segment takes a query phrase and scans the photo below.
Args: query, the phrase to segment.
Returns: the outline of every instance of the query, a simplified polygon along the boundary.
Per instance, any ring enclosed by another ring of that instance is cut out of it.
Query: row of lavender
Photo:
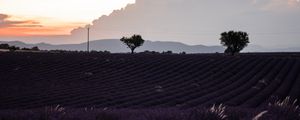
[[[95,54],[61,54],[39,53],[1,53],[0,58],[0,74],[1,76],[0,109],[15,109],[20,108],[25,109],[38,108],[46,106],[60,105],[72,108],[82,108],[86,107],[105,108],[155,108],[159,107],[164,108],[170,107],[189,108],[196,106],[205,106],[209,107],[215,104],[224,104],[228,106],[241,106],[246,108],[257,107],[266,107],[270,102],[290,96],[293,99],[299,99],[300,95],[300,75],[299,54],[243,54],[239,56],[225,56],[221,54],[191,55],[145,55],[107,54],[103,55]]]
[[[295,102],[288,97],[283,100],[277,100],[276,102],[272,103],[265,107],[255,108],[255,109],[236,107],[229,107],[221,105],[209,107],[195,107],[187,109],[172,108],[150,109],[110,109],[106,108],[102,109],[89,108],[75,109],[69,109],[62,107],[58,105],[53,107],[46,107],[37,109],[23,110],[0,110],[0,119],[3,120],[68,120],[300,120],[300,111],[299,106],[296,105]]]

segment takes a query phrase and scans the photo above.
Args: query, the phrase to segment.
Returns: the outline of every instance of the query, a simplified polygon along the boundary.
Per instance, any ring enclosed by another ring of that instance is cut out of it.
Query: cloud
[[[295,39],[300,37],[294,34],[290,35],[289,33],[300,32],[300,27],[296,21],[300,20],[298,13],[286,13],[282,14],[276,13],[271,13],[261,8],[270,4],[275,4],[276,0],[228,0],[224,1],[216,0],[137,0],[135,4],[128,5],[126,8],[112,12],[109,16],[103,16],[93,21],[91,27],[91,39],[120,38],[123,36],[129,36],[133,34],[141,34],[146,39],[164,41],[177,41],[189,44],[219,45],[219,33],[229,30],[242,30],[250,33],[252,43],[261,45],[270,46],[283,43],[281,38],[289,39],[289,41],[284,44],[290,44],[291,41],[300,44],[298,40]],[[74,41],[85,41],[87,32],[85,27],[74,29],[71,33]],[[280,36],[274,33],[287,33]],[[282,1],[278,4],[283,5]]]
[[[15,19],[6,14],[0,14],[0,37],[5,37],[9,36],[13,37],[20,36],[34,36],[47,35],[51,34],[52,35],[56,35],[60,33],[65,32],[65,30],[64,26],[60,27],[43,26],[40,22],[33,20],[12,20]]]
[[[18,21],[14,20],[7,20],[11,17],[8,15],[4,14],[0,14],[0,28],[4,28],[15,27],[42,27],[39,22],[31,20]]]
[[[0,14],[0,19],[1,23],[4,19],[8,18],[8,15],[2,14]]]
[[[119,38],[123,36],[128,36],[136,33],[138,34],[142,34],[146,39],[171,41],[174,40],[187,40],[183,42],[191,43],[203,39],[212,39],[207,36],[217,36],[224,25],[235,16],[248,10],[243,10],[243,8],[249,9],[249,5],[250,1],[244,2],[237,0],[220,1],[216,0],[137,0],[135,4],[128,5],[126,8],[112,12],[109,16],[103,16],[93,21],[91,28],[91,36],[93,39],[114,38]],[[86,38],[86,28],[78,28],[71,31],[72,35],[83,40]],[[211,42],[207,42],[202,44],[213,43]],[[238,12],[237,9],[241,9]]]
[[[283,12],[288,12],[295,11],[299,12],[300,10],[300,0],[253,0],[253,1],[255,4],[260,5],[261,9],[266,11]]]

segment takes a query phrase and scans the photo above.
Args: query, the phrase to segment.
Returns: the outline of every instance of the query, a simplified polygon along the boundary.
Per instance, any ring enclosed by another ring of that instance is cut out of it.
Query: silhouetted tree
[[[162,54],[173,54],[173,52],[169,50],[169,51],[164,52],[166,51],[163,51]]]
[[[239,31],[235,32],[237,31],[228,31],[230,32],[225,32],[221,33],[221,39],[220,37],[221,43],[222,45],[227,47],[225,51],[225,53],[231,53],[229,54],[233,55],[240,52],[241,50],[247,46],[249,42],[249,38],[247,33],[245,32]]]
[[[9,49],[11,47],[7,44],[0,44],[0,49]]]
[[[144,42],[143,37],[142,39],[141,35],[133,35],[133,36],[129,38],[125,37],[123,37],[119,40],[121,41],[131,49],[131,54],[133,54],[135,49],[138,47],[142,46]]]
[[[12,51],[20,50],[20,48],[15,46],[11,46],[10,45],[9,50]]]
[[[161,54],[159,52],[146,50],[144,52],[140,52],[140,54]]]
[[[27,51],[32,49],[29,48],[23,48],[20,50],[26,50]]]
[[[39,51],[40,49],[36,46],[35,46],[30,49],[34,51]]]

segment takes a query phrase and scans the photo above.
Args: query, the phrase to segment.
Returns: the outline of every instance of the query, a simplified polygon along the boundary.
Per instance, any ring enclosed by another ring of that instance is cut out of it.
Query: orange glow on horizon
[[[107,15],[116,9],[119,9],[126,6],[127,4],[134,3],[135,0],[81,0],[74,1],[64,0],[28,0],[24,1],[14,0],[0,0],[0,36],[24,36],[47,35],[69,35],[74,28],[82,27],[103,15]]]
[[[65,21],[61,21],[45,18],[40,17],[28,18],[16,16],[6,15],[8,17],[3,19],[4,25],[5,26],[0,27],[0,36],[31,36],[50,35],[69,35],[71,30],[79,26],[83,26],[86,24],[84,23],[72,23]]]
[[[67,28],[69,27],[64,28],[64,27],[59,28],[55,27],[51,28],[52,27],[10,27],[6,28],[0,28],[0,36],[32,36],[49,35],[66,35],[70,34],[70,32],[73,28],[71,27]]]

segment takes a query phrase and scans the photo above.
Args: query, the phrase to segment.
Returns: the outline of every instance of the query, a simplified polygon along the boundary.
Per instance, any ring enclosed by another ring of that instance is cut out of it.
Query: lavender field
[[[186,55],[172,54],[168,55],[156,54],[139,54],[131,55],[127,54],[69,53],[8,53],[0,53],[0,120],[7,120],[42,120],[55,120],[59,119],[68,120],[186,120],[242,119],[252,120],[293,120],[300,119],[300,111],[298,107],[300,96],[300,53],[246,53],[234,56],[230,56],[222,54],[196,54]]]

